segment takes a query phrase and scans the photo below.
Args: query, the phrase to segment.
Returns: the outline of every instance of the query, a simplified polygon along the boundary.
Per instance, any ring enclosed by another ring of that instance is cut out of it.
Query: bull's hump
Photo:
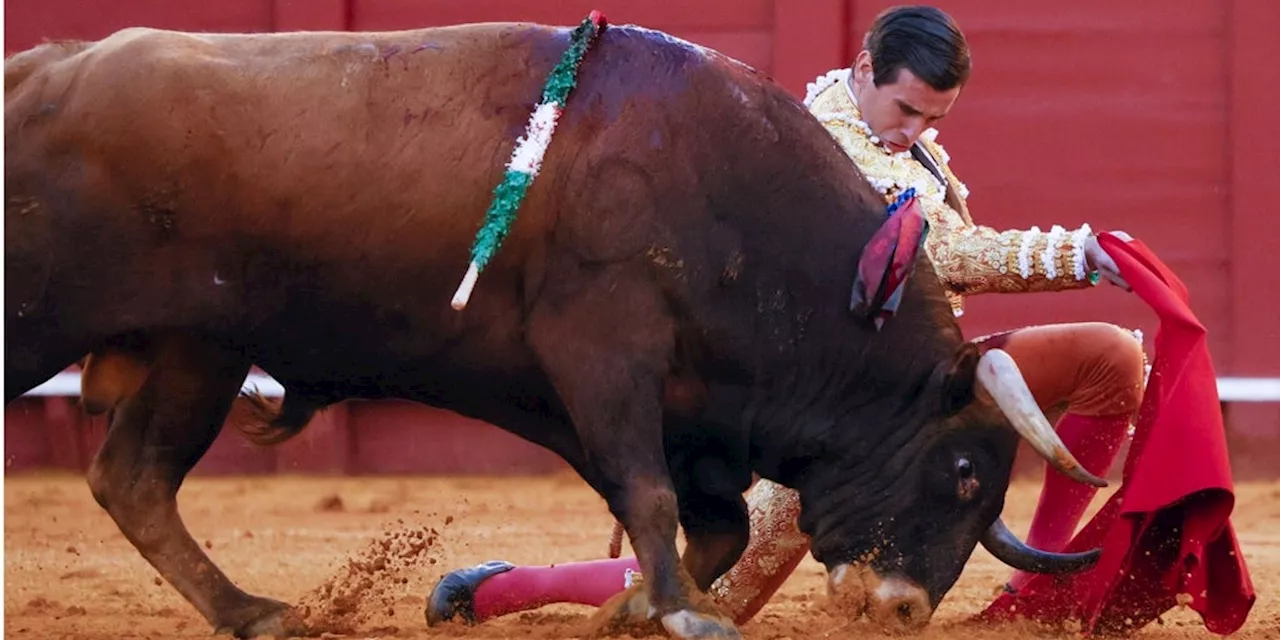
[[[179,47],[192,47],[210,44],[204,35],[147,27],[129,27],[113,33],[94,45],[92,52],[101,55],[127,51],[134,54],[140,49],[144,49],[153,54]]]
[[[665,32],[633,24],[626,24],[608,28],[628,31],[663,46],[675,46],[708,61],[722,62],[749,70],[754,71],[752,67],[743,62],[718,51]]]

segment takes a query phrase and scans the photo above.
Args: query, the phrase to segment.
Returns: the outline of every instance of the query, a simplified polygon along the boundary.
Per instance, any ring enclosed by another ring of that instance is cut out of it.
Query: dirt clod
[[[424,572],[438,536],[427,535],[428,529],[406,525],[398,521],[393,525],[387,526],[381,537],[372,541],[327,579],[299,600],[296,610],[306,627],[314,633],[351,635],[374,624],[394,618],[396,601],[405,596],[410,575]]]
[[[345,510],[345,506],[342,497],[336,494],[330,494],[320,499],[316,504],[315,509],[320,512],[341,512]]]

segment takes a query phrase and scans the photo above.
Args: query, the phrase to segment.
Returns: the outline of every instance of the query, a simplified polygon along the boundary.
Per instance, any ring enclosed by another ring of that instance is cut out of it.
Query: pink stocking
[[[1093,487],[1079,483],[1052,469],[1046,469],[1044,487],[1026,541],[1029,546],[1046,551],[1060,551],[1070,541],[1084,513],[1097,490]],[[1098,476],[1105,476],[1113,462],[1123,442],[1129,423],[1129,415],[1097,416],[1085,416],[1067,413],[1060,420],[1056,430],[1069,450],[1086,469]],[[1031,575],[1018,570],[1010,581],[1010,586],[1017,589],[1030,579]]]
[[[612,596],[624,590],[628,584],[626,571],[639,572],[638,561],[633,557],[577,562],[545,566],[521,566],[492,576],[482,582],[475,591],[474,606],[477,622],[514,612],[528,610],[555,603],[572,603],[599,606]]]

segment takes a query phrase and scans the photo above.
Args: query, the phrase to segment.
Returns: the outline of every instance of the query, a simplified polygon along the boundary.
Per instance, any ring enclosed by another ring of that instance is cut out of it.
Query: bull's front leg
[[[671,350],[670,319],[663,314],[660,300],[643,298],[647,277],[606,270],[594,282],[578,282],[577,296],[535,310],[530,322],[529,339],[568,411],[585,453],[580,473],[600,493],[628,533],[644,578],[643,583],[604,605],[597,632],[617,633],[611,622],[630,619],[625,610],[641,608],[649,624],[660,623],[670,634],[682,638],[741,638],[731,621],[721,616],[713,600],[699,589],[680,560],[676,546],[679,504],[664,450],[662,384]],[[611,607],[624,609],[619,619],[608,614]],[[620,305],[620,296],[635,296]]]
[[[723,616],[714,601],[689,571],[694,568],[705,583],[732,565],[734,551],[740,551],[736,534],[725,545],[724,530],[710,523],[722,509],[699,520],[702,525],[689,538],[690,545],[697,550],[682,563],[675,545],[680,508],[670,477],[661,474],[665,467],[660,443],[648,450],[618,431],[603,431],[587,449],[600,461],[598,478],[589,479],[604,495],[612,512],[627,530],[644,578],[642,583],[606,602],[595,619],[602,633],[622,631],[639,617],[658,622],[671,634],[680,638],[741,638],[731,620]],[[744,513],[741,520],[744,532],[746,521]]]
[[[161,346],[138,391],[116,406],[107,437],[92,463],[88,478],[93,495],[140,554],[219,631],[247,637],[263,634],[285,635],[303,630],[294,623],[287,623],[289,607],[283,603],[250,595],[236,587],[206,555],[183,525],[175,500],[183,479],[215,440],[250,365],[237,356],[187,338],[168,338]]]
[[[675,476],[683,481],[677,486],[680,502],[680,522],[688,542],[682,560],[699,590],[709,592],[717,602],[720,612],[739,624],[746,622],[768,598],[804,554],[807,546],[800,547],[797,553],[786,554],[772,548],[775,541],[772,528],[759,528],[758,511],[762,486],[775,487],[764,480],[752,492],[753,501],[750,513],[741,493],[751,477],[746,471],[736,472],[719,458],[697,458],[687,466],[679,460],[668,461],[689,471]],[[616,597],[606,615],[619,619],[642,620],[648,607],[640,587],[634,587],[630,593]],[[777,576],[764,575],[775,566],[781,573]]]
[[[750,486],[751,474],[744,460],[735,462],[724,458],[733,446],[715,444],[709,447],[691,443],[669,452],[669,463],[680,470],[676,474],[680,499],[680,523],[684,530],[687,543],[682,561],[700,591],[707,592],[715,580],[732,568],[747,547],[750,537],[750,525],[746,503],[742,494]],[[698,424],[683,427],[704,436],[713,430],[711,426]]]

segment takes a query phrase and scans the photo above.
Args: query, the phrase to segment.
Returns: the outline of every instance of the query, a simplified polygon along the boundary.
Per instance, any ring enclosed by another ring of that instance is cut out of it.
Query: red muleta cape
[[[1037,575],[1016,594],[1004,593],[977,617],[986,621],[1010,620],[1021,617],[1051,624],[1078,619],[1084,634],[1124,634],[1135,631],[1181,603],[1199,612],[1209,632],[1231,634],[1243,625],[1255,601],[1254,588],[1229,517],[1234,505],[1233,485],[1213,365],[1205,342],[1206,329],[1189,309],[1187,287],[1138,240],[1127,242],[1104,232],[1098,239],[1135,293],[1157,313],[1160,324],[1154,345],[1154,360],[1118,491],[1063,550],[1072,552],[1102,547],[1100,562],[1088,571],[1064,576]]]

